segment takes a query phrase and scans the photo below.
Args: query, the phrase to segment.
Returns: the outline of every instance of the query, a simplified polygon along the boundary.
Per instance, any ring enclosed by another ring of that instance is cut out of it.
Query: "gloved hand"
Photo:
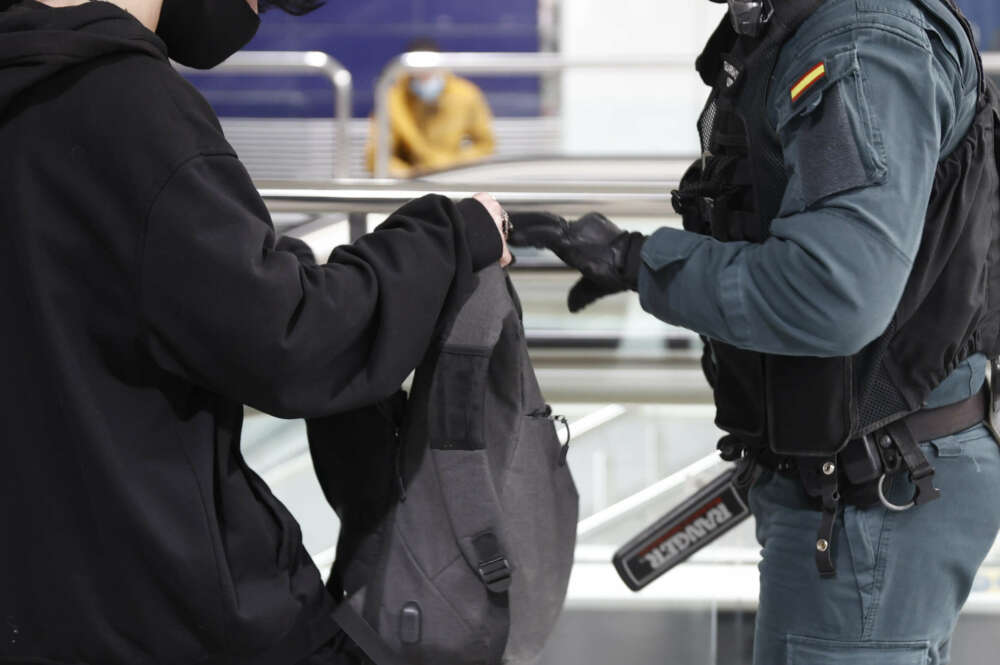
[[[551,250],[568,265],[580,271],[584,275],[571,289],[568,298],[570,312],[577,312],[601,297],[628,290],[637,290],[638,274],[641,261],[640,250],[646,238],[642,234],[623,231],[603,215],[591,212],[571,224],[561,217],[547,213],[518,213],[511,215],[513,230],[508,241],[511,246],[529,246]]]

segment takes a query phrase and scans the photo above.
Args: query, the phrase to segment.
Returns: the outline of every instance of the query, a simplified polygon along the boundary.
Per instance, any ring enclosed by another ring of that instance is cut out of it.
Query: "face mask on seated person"
[[[438,74],[426,79],[411,78],[409,85],[411,91],[425,103],[431,104],[437,102],[443,92],[445,85],[445,79],[443,75]]]
[[[255,36],[261,21],[245,0],[164,0],[157,33],[167,46],[169,57],[182,65],[200,69],[211,69],[244,47]]]

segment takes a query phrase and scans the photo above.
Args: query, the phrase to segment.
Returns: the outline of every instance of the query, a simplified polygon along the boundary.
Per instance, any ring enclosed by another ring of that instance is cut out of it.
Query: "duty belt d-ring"
[[[933,482],[934,470],[921,450],[916,439],[905,421],[898,421],[886,427],[885,434],[890,441],[890,446],[894,446],[901,459],[902,464],[909,473],[909,479],[917,487],[910,503],[902,506],[889,501],[885,495],[884,486],[887,473],[883,473],[878,482],[877,491],[880,502],[888,509],[895,512],[902,512],[939,498],[941,494]],[[890,470],[893,466],[883,457],[886,468]],[[882,452],[887,452],[884,445]]]
[[[907,505],[899,505],[889,501],[884,492],[884,484],[888,474],[883,473],[879,479],[877,485],[877,494],[880,501],[884,507],[893,512],[904,512],[916,506],[916,500],[911,500]]]

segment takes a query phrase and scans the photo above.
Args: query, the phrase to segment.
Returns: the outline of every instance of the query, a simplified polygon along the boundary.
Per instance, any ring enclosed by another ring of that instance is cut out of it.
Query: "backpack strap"
[[[503,527],[504,517],[486,444],[487,436],[485,399],[489,385],[489,364],[508,318],[518,319],[505,274],[497,265],[479,271],[475,297],[466,301],[451,323],[438,361],[431,391],[432,409],[430,430],[429,457],[437,474],[448,519],[463,558],[479,578],[490,596],[490,626],[509,626],[508,593],[514,572]],[[490,646],[491,662],[501,662],[508,630],[494,632],[495,639]]]
[[[506,593],[510,587],[513,568],[509,560],[501,531],[502,511],[490,474],[489,462],[485,450],[432,450],[431,454],[439,479],[450,523],[463,556],[490,593]]]
[[[429,451],[439,479],[448,518],[461,553],[469,566],[478,576],[487,591],[490,607],[487,621],[491,627],[504,627],[489,633],[494,639],[489,646],[490,662],[501,662],[510,626],[508,593],[514,572],[502,530],[503,520],[501,505],[493,484],[486,450],[434,450]]]
[[[486,412],[485,397],[488,391],[490,359],[502,335],[505,319],[516,314],[506,275],[499,266],[492,266],[478,272],[475,297],[468,299],[450,323],[438,360],[431,390],[432,409],[429,446],[453,531],[464,557],[491,593],[505,593],[510,585],[511,567],[501,530],[503,519],[500,498],[497,494],[486,444]]]
[[[390,650],[380,635],[351,607],[350,603],[345,600],[335,609],[332,617],[338,625],[375,665],[412,665],[404,659]]]

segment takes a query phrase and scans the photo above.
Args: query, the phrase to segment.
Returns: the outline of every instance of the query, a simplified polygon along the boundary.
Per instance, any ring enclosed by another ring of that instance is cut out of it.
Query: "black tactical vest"
[[[779,456],[831,457],[850,441],[920,409],[931,392],[964,360],[976,352],[995,357],[1000,349],[1000,196],[998,189],[998,93],[983,74],[980,62],[980,93],[976,118],[959,147],[939,162],[918,255],[901,300],[887,331],[855,356],[834,358],[779,356],[744,350],[713,340],[706,340],[705,367],[716,398],[718,427],[730,434],[719,443],[724,455],[734,457],[746,450],[768,451]],[[686,229],[727,241],[763,242],[770,236],[770,222],[778,213],[788,181],[778,135],[767,119],[767,95],[780,50],[803,22],[821,6],[823,0],[784,0],[777,2],[766,32],[758,39],[737,36],[726,17],[697,61],[698,72],[713,89],[699,123],[703,157],[686,172],[673,203]],[[968,23],[950,0],[949,5],[972,37]]]

